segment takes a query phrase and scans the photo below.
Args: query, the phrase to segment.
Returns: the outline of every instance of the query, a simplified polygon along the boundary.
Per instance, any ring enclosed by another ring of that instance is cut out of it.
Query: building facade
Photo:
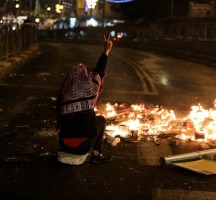
[[[90,18],[94,18],[98,20],[104,21],[121,18],[121,15],[117,12],[115,12],[112,8],[114,5],[114,3],[107,2],[106,0],[97,0],[96,5],[94,8],[89,8],[86,0],[76,0],[76,3],[75,14],[78,20],[79,19]]]
[[[200,3],[190,2],[189,7],[189,17],[216,17],[216,3],[215,1],[211,1],[208,3]]]

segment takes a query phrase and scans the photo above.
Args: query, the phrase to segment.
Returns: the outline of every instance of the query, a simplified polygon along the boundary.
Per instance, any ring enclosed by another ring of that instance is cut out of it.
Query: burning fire
[[[190,113],[186,117],[182,118],[177,118],[173,110],[168,110],[158,106],[152,109],[146,108],[144,104],[127,106],[124,104],[114,104],[108,103],[103,107],[97,110],[97,113],[106,117],[108,121],[106,132],[110,137],[114,137],[119,136],[125,138],[131,137],[139,140],[146,136],[158,136],[164,134],[169,134],[176,137],[180,138],[184,140],[187,139],[201,141],[212,140],[216,139],[216,99],[214,102],[214,108],[208,109],[210,110],[205,110],[200,104],[192,106]]]

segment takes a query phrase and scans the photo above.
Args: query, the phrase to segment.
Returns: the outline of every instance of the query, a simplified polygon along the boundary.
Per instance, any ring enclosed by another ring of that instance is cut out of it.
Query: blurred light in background
[[[74,28],[76,24],[76,18],[70,18],[70,23],[69,27],[72,28]]]
[[[107,2],[118,3],[125,3],[130,2],[135,0],[106,0]]]
[[[96,5],[98,0],[86,0],[87,7],[90,9],[94,9]]]
[[[92,18],[86,21],[86,26],[94,26],[92,27],[98,26],[98,22],[94,19]]]
[[[55,10],[57,13],[61,13],[60,4],[56,4],[55,6]]]

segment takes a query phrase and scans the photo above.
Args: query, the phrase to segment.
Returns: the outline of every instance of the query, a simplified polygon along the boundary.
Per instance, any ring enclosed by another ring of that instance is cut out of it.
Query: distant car
[[[113,32],[116,33],[112,35],[112,40],[115,41],[120,42],[121,40],[121,42],[126,40],[127,33],[125,32],[116,32],[118,33]]]

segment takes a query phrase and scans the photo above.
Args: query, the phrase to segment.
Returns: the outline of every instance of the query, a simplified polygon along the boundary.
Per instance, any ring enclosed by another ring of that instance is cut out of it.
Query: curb
[[[39,46],[40,45],[36,44],[34,45],[27,50],[21,53],[14,56],[10,57],[7,59],[0,61],[0,70],[1,72],[5,70],[7,69],[5,68],[9,68],[25,61],[32,55],[33,55],[33,53],[37,51]]]

